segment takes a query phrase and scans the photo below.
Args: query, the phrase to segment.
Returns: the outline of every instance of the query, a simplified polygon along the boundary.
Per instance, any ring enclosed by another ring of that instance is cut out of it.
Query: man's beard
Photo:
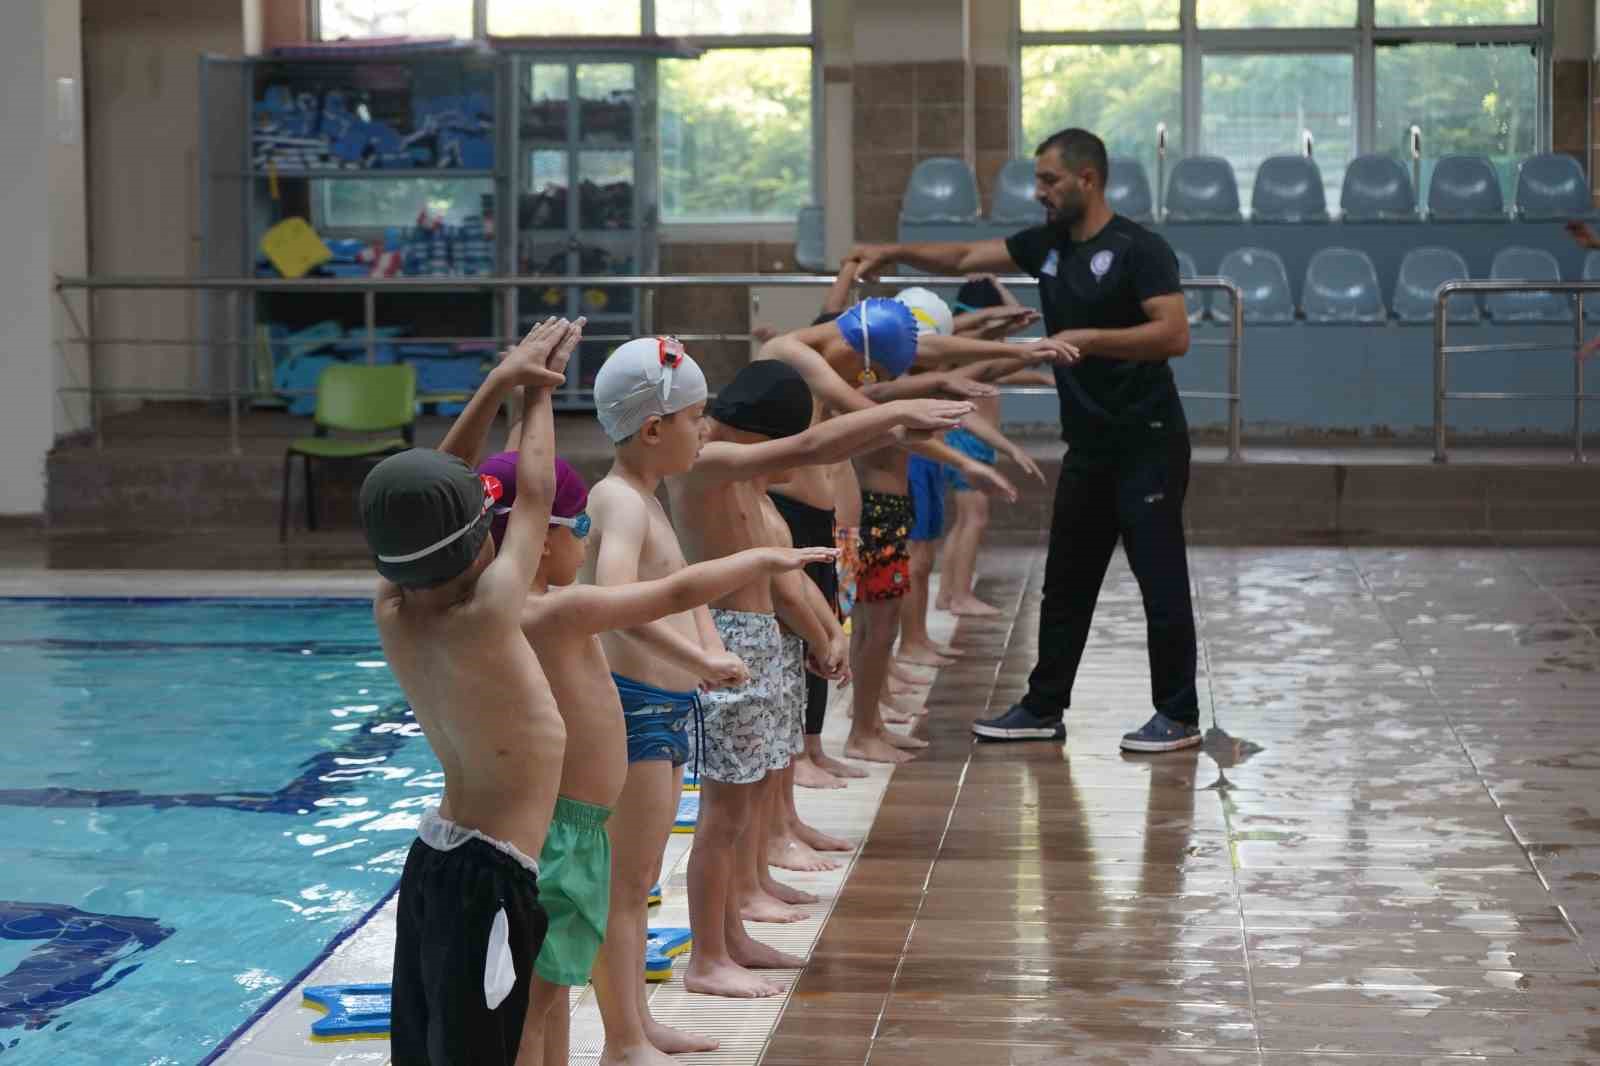
[[[1065,232],[1084,216],[1084,205],[1081,199],[1073,199],[1060,207],[1046,206],[1047,218],[1050,225],[1059,231]]]

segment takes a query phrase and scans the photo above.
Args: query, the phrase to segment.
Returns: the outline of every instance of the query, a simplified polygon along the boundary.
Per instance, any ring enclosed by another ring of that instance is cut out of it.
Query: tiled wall
[[[660,333],[747,333],[750,326],[749,296],[746,287],[717,286],[667,290],[656,297],[656,332]],[[661,272],[667,274],[798,273],[793,244],[753,241],[734,243],[664,243],[660,250]],[[749,342],[739,341],[688,341],[688,349],[705,372],[713,392],[726,384],[749,357]]]
[[[855,173],[854,191],[855,235],[858,240],[892,240],[896,233],[901,196],[915,163],[933,156],[964,155],[967,65],[961,60],[931,62],[858,64],[852,70]]]

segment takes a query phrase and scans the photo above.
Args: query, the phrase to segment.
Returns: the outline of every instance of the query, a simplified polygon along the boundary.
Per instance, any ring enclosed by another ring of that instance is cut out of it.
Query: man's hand
[[[840,551],[836,548],[811,547],[803,548],[773,548],[765,549],[765,556],[771,569],[775,572],[780,573],[803,569],[806,565],[819,564],[835,565]]]
[[[940,391],[946,395],[960,400],[972,400],[995,397],[1000,393],[996,385],[986,382],[981,382],[968,377],[961,376],[941,375],[938,383]]]
[[[1572,239],[1582,247],[1589,249],[1600,249],[1600,238],[1588,224],[1580,220],[1573,220],[1565,223],[1565,230]]]
[[[929,399],[912,399],[893,402],[901,416],[899,423],[912,432],[935,432],[955,428],[963,418],[974,411],[974,405],[964,401]]]
[[[1080,361],[1082,356],[1078,348],[1070,342],[1054,337],[1048,337],[1019,346],[1022,357],[1038,363],[1047,363],[1058,366],[1071,366]]]
[[[875,281],[884,266],[893,264],[892,246],[879,244],[859,244],[852,247],[846,257],[847,261],[852,260],[857,263],[857,276],[864,281]]]
[[[552,369],[549,365],[553,355],[567,340],[574,327],[572,323],[552,317],[537,325],[515,346],[506,353],[496,371],[516,386],[539,389],[553,389],[565,383],[565,358],[558,369]]]
[[[701,669],[701,686],[703,690],[740,688],[749,683],[750,675],[747,666],[739,657],[728,651],[707,654]]]
[[[1037,479],[1041,484],[1045,484],[1045,479],[1041,470],[1028,454],[1020,447],[1014,445],[1007,453],[1007,457],[1027,475]]]
[[[1004,498],[1008,503],[1015,503],[1018,498],[1018,492],[1012,483],[992,467],[985,463],[970,460],[960,468],[968,482],[981,491]]]

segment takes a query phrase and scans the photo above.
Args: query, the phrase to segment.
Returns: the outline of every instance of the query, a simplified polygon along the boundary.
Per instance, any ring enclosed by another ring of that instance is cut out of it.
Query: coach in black
[[[1068,128],[1047,139],[1036,151],[1036,196],[1046,208],[1047,222],[1000,241],[861,246],[852,252],[865,276],[894,261],[928,272],[953,275],[1021,270],[1038,278],[1047,330],[1080,350],[1080,362],[1055,368],[1063,436],[1068,445],[1054,503],[1040,617],[1039,656],[1023,700],[1002,715],[973,723],[973,733],[992,740],[1065,739],[1064,717],[1107,566],[1119,538],[1141,590],[1147,621],[1154,715],[1144,726],[1122,738],[1125,751],[1169,751],[1199,745],[1195,629],[1181,515],[1191,467],[1187,425],[1168,360],[1185,354],[1189,345],[1188,321],[1174,253],[1163,238],[1112,211],[1105,197],[1108,163],[1104,142],[1088,131]]]

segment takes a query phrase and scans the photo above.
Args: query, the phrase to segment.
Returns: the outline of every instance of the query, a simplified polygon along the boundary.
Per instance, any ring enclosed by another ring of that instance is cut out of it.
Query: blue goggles
[[[591,527],[591,520],[586,512],[581,512],[577,515],[570,518],[561,517],[552,515],[549,520],[550,525],[563,526],[572,530],[575,536],[581,539],[588,537]]]

